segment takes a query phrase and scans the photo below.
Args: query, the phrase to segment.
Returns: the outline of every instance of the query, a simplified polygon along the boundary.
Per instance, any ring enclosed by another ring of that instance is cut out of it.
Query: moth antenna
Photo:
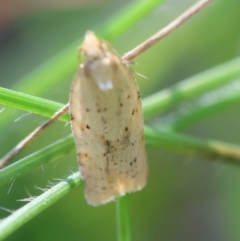
[[[135,74],[142,78],[146,80],[149,80],[148,77],[145,76],[135,71],[134,72]]]

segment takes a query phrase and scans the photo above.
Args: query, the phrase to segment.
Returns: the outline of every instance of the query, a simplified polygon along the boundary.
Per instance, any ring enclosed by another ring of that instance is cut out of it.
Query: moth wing
[[[141,102],[139,90],[132,72],[128,67],[118,56],[108,51],[104,58],[95,59],[85,63],[73,83],[70,96],[70,108],[72,129],[76,145],[78,159],[81,173],[85,183],[85,195],[88,203],[96,206],[110,201],[126,193],[139,190],[146,184],[147,176],[147,159],[144,145],[143,130],[143,122]]]

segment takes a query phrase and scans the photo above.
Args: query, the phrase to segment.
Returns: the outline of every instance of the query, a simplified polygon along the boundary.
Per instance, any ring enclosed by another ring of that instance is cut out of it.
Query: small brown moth
[[[144,187],[147,181],[147,176],[148,170],[146,152],[144,146],[143,119],[140,93],[133,72],[110,45],[104,41],[97,38],[93,32],[87,32],[79,54],[85,57],[85,63],[81,64],[77,75],[72,85],[69,104],[70,108],[72,132],[74,136],[77,152],[78,160],[82,177],[85,182],[85,195],[88,203],[95,206],[106,203],[117,197],[129,192],[140,190]]]

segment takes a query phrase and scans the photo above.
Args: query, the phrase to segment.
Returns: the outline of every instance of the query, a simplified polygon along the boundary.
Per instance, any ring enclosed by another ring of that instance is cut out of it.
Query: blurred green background
[[[150,169],[148,185],[143,191],[128,195],[133,240],[196,241],[223,241],[227,240],[236,241],[240,240],[240,168],[217,162],[212,163],[200,158],[184,156],[161,149],[149,148],[148,152]],[[18,81],[71,44],[81,40],[87,30],[97,30],[116,13],[127,5],[129,1],[92,0],[84,2],[71,1],[67,3],[51,1],[47,3],[43,1],[24,1],[21,5],[9,0],[10,7],[3,3],[1,16],[0,35],[0,86],[18,91]],[[215,0],[204,10],[148,51],[136,59],[137,65],[133,67],[135,71],[147,76],[149,80],[137,77],[143,97],[186,78],[238,56],[240,52],[240,0]],[[88,206],[83,196],[83,185],[36,217],[6,239],[10,241],[31,239],[32,241],[49,240],[116,240],[115,202],[96,208]],[[13,183],[1,187],[0,196],[0,206],[7,209],[15,210],[24,204],[20,199],[39,195],[43,192],[38,188],[45,188],[49,182],[57,182],[56,179],[62,179],[78,169],[75,152],[56,162],[46,165],[35,172],[18,179]],[[196,1],[190,0],[182,1],[170,0],[155,9],[146,17],[115,39],[110,43],[122,54],[130,50],[158,30],[163,27]],[[190,135],[209,138],[240,144],[240,103],[208,118],[185,132]],[[25,112],[8,107],[1,109],[0,120],[8,117],[8,124],[0,124],[0,157],[4,154],[27,134],[46,119],[33,114],[25,115]],[[70,133],[70,127],[58,122],[22,153],[19,157],[29,154]],[[49,90],[37,95],[52,100],[67,103],[71,83],[74,73]],[[167,119],[167,115],[155,118],[152,123],[160,123]],[[0,219],[9,216],[8,212],[0,208]],[[181,108],[189,108],[195,101],[181,104]],[[21,92],[33,94],[31,87],[27,88]],[[77,44],[76,46],[76,66],[77,64]],[[172,109],[168,114],[175,113]],[[34,83],[35,89],[39,83]]]

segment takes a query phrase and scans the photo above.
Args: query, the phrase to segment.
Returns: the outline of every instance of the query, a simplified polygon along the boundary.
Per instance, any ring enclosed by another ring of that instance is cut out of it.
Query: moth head
[[[81,47],[80,46],[80,50],[79,54],[85,58],[86,62],[89,61],[91,61],[103,58],[106,56],[106,49],[103,42],[97,38],[93,31],[88,31],[85,36],[84,41]]]

